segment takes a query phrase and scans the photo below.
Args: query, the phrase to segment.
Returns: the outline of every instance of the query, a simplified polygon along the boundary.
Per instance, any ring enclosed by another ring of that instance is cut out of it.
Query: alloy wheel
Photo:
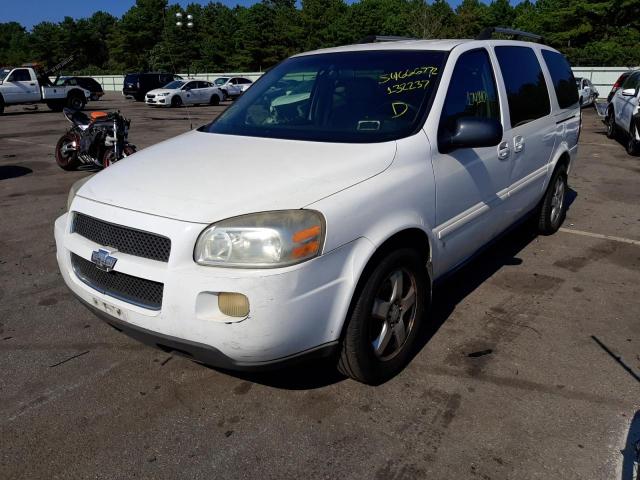
[[[414,275],[405,269],[400,268],[391,272],[382,283],[375,297],[371,313],[371,343],[374,353],[380,360],[385,361],[389,360],[396,356],[403,348],[414,327],[415,322],[417,301],[416,296],[416,280]]]
[[[551,223],[556,226],[562,214],[564,204],[565,190],[565,184],[564,180],[562,176],[558,176],[554,189],[553,196],[551,202]]]

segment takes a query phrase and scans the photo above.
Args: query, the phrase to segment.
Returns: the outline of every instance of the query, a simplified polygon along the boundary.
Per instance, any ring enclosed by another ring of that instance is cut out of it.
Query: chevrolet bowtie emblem
[[[117,261],[117,258],[110,256],[117,251],[110,251],[102,249],[97,250],[92,252],[91,259],[92,263],[94,263],[98,269],[108,272],[112,271]]]

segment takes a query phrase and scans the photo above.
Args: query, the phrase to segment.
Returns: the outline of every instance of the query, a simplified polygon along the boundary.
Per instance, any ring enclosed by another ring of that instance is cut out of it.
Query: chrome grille
[[[168,262],[171,248],[171,242],[169,238],[155,234],[117,225],[75,212],[73,222],[72,231],[104,247],[113,247],[120,252],[163,262]]]
[[[71,260],[73,268],[77,276],[83,283],[104,294],[152,310],[160,310],[163,296],[163,284],[149,280],[114,271],[106,272],[97,268],[93,263],[71,252]]]

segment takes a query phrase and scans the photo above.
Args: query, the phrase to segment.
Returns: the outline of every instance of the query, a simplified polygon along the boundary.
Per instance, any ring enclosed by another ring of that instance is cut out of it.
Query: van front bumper
[[[309,261],[291,267],[272,269],[238,269],[201,266],[192,261],[193,249],[199,233],[207,226],[142,214],[76,197],[72,208],[101,220],[167,236],[172,240],[169,262],[153,261],[118,252],[112,255],[118,258],[114,271],[162,283],[164,288],[160,310],[151,310],[100,292],[83,282],[75,273],[71,258],[71,253],[90,261],[92,253],[106,245],[99,245],[71,231],[71,213],[64,214],[55,223],[57,258],[64,282],[80,300],[110,325],[144,342],[168,351],[175,351],[212,366],[234,369],[258,368],[303,357],[330,354],[339,340],[360,268],[358,258],[367,258],[372,246],[366,238],[358,239]],[[216,295],[221,292],[241,293],[249,299],[249,314],[243,318],[230,317],[219,311]]]

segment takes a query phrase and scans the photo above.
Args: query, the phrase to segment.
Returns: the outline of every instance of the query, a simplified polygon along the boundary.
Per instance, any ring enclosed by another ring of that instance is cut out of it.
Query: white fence
[[[576,77],[583,77],[589,79],[599,92],[599,97],[602,98],[602,97],[606,98],[612,86],[621,74],[630,69],[626,67],[573,67],[572,69]]]
[[[250,79],[250,80],[254,81],[262,75],[262,72],[251,72],[247,73],[189,73],[191,74],[182,73],[178,74],[184,78],[196,78],[198,79],[212,81],[219,77],[227,77],[238,76]],[[121,91],[123,87],[124,75],[92,75],[91,77],[98,81],[102,86],[105,91]]]
[[[574,76],[589,78],[599,92],[600,97],[607,97],[611,87],[615,82],[621,73],[629,69],[626,67],[573,67]],[[239,76],[255,80],[261,76],[263,72],[233,72],[231,73],[207,73],[179,74],[185,78],[196,78],[211,81],[219,77]],[[124,75],[95,75],[91,76],[100,83],[105,91],[119,91],[123,88]]]

